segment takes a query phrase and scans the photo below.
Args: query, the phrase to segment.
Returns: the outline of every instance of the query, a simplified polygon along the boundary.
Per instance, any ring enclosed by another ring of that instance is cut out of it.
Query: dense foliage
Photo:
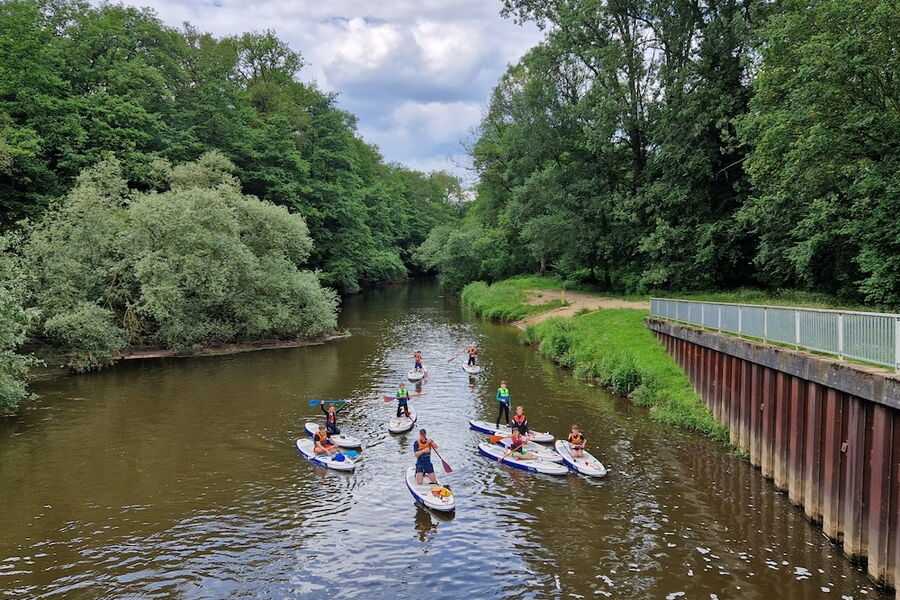
[[[21,249],[22,263],[30,282],[30,301],[40,314],[35,326],[49,341],[72,353],[71,363],[77,370],[90,369],[108,360],[127,345],[148,344],[178,349],[189,348],[212,342],[239,341],[263,337],[312,336],[336,329],[336,293],[321,286],[314,272],[300,269],[309,256],[313,245],[303,218],[285,209],[243,194],[231,163],[218,153],[206,153],[197,162],[171,167],[159,159],[152,165],[160,190],[140,191],[128,188],[121,163],[111,158],[84,172],[69,195],[29,229]]]
[[[216,39],[189,26],[179,30],[164,26],[150,10],[105,4],[95,7],[76,0],[16,0],[0,3],[0,227],[10,227],[23,217],[40,217],[47,206],[70,190],[80,171],[114,155],[129,186],[141,191],[155,188],[158,175],[152,166],[159,157],[176,164],[194,160],[213,148],[233,162],[243,191],[305,216],[313,243],[309,266],[321,271],[322,280],[342,293],[357,291],[361,284],[405,277],[415,267],[413,252],[434,225],[455,212],[447,198],[459,190],[459,181],[443,173],[427,175],[384,163],[377,151],[358,137],[353,116],[336,108],[335,97],[295,79],[304,64],[303,57],[269,32]]]
[[[355,292],[364,284],[402,278],[421,269],[414,253],[434,225],[459,213],[460,181],[444,173],[424,174],[388,163],[357,135],[355,118],[337,107],[335,97],[297,79],[305,59],[268,31],[217,39],[186,24],[181,30],[164,26],[151,10],[104,3],[94,6],[80,0],[12,0],[0,3],[0,233],[6,232],[0,255],[0,407],[26,395],[22,380],[29,360],[14,353],[29,333],[70,352],[76,369],[100,365],[127,345],[147,343],[177,348],[264,336],[312,335],[335,327],[335,298],[320,282],[342,293]]]
[[[24,341],[33,312],[24,309],[25,286],[25,274],[17,258],[6,251],[10,240],[0,237],[0,415],[14,407],[21,400],[27,396],[24,380],[29,366],[33,361],[29,358],[16,353],[17,349]]]
[[[900,163],[900,45],[897,40],[900,5],[891,0],[722,0],[715,2],[673,2],[661,0],[505,0],[504,12],[515,19],[533,21],[546,30],[545,40],[508,69],[497,86],[471,151],[480,174],[477,202],[458,228],[437,228],[421,250],[424,262],[440,270],[453,289],[475,279],[496,280],[516,273],[546,271],[612,291],[727,289],[742,285],[802,289],[885,306],[900,306]]]

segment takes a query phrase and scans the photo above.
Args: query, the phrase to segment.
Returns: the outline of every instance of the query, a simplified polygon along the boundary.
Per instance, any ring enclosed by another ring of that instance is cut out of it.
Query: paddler
[[[314,444],[314,453],[318,455],[325,454],[336,454],[339,450],[337,444],[331,439],[324,424],[320,424],[318,432],[314,434],[313,438]]]
[[[497,428],[499,428],[501,416],[505,416],[505,422],[506,426],[509,426],[510,420],[509,416],[510,400],[510,394],[506,380],[502,380],[496,394],[496,399],[498,402],[498,413],[496,423]]]
[[[580,458],[584,456],[584,449],[587,441],[577,424],[573,424],[571,427],[571,431],[568,437],[568,441],[570,445],[570,452],[573,458]]]
[[[397,402],[397,408],[396,417],[398,418],[405,414],[406,417],[411,419],[408,406],[409,392],[406,388],[404,383],[400,383],[395,395]]]
[[[523,436],[528,436],[528,421],[526,415],[525,417],[523,406],[520,405],[516,407],[516,412],[513,416],[511,425],[514,430],[518,430]]]
[[[423,372],[423,367],[422,361],[423,359],[421,350],[416,350],[414,354],[414,370],[418,372]]]
[[[478,352],[476,345],[472,344],[467,351],[468,357],[468,361],[467,366],[476,366],[476,359]]]
[[[320,408],[325,415],[325,423],[326,429],[329,435],[339,435],[341,432],[337,425],[337,413],[344,409],[347,403],[341,401],[337,409],[334,404],[328,404],[327,409],[325,404],[320,404]]]
[[[428,475],[430,484],[437,484],[437,481],[431,459],[431,449],[438,449],[437,444],[428,438],[425,429],[419,429],[419,436],[413,445],[414,451],[414,455],[416,456],[415,475],[417,485],[422,485],[425,473]]]
[[[534,454],[525,450],[524,447],[528,442],[526,438],[522,436],[518,429],[513,428],[509,448],[512,457],[517,460],[527,460],[538,459],[537,455]]]

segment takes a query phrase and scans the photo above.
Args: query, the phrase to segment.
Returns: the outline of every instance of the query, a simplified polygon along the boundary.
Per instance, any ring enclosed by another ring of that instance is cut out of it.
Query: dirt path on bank
[[[555,290],[525,290],[528,297],[526,304],[532,305],[543,304],[556,300],[564,301],[568,305],[530,315],[511,324],[523,330],[526,326],[540,323],[550,318],[574,316],[579,310],[586,309],[591,311],[604,308],[624,308],[644,310],[649,310],[650,306],[649,302],[630,301],[600,296],[579,292]]]

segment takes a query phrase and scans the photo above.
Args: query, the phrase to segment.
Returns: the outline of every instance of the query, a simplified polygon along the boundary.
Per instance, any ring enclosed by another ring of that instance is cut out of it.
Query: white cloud
[[[481,109],[501,74],[542,36],[533,25],[522,27],[500,17],[501,2],[482,0],[384,0],[378,3],[355,0],[201,0],[125,0],[129,4],[154,8],[165,23],[177,27],[187,20],[200,29],[220,36],[270,29],[304,55],[308,64],[300,79],[316,81],[324,90],[339,92],[339,105],[358,116],[360,129],[367,141],[378,145],[387,160],[426,170],[439,168],[465,174],[458,164],[469,160],[447,158],[465,153],[459,142],[480,119]]]

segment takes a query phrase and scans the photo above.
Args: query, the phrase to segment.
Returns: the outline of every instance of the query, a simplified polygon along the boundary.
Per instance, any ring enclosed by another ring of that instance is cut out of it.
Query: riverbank
[[[463,290],[462,303],[484,317],[514,323],[541,314],[551,316],[545,320],[537,319],[524,325],[526,342],[537,347],[541,354],[573,372],[580,379],[596,382],[617,394],[631,398],[636,404],[650,407],[653,420],[695,431],[727,443],[727,430],[715,422],[710,412],[692,388],[688,378],[644,324],[644,318],[650,313],[646,308],[604,305],[602,296],[586,294],[595,298],[594,309],[583,306],[570,315],[554,313],[556,298],[546,303],[528,304],[530,298],[535,298],[541,289],[558,290],[563,286],[554,280],[531,277],[503,281],[490,285],[480,282],[470,284]]]

